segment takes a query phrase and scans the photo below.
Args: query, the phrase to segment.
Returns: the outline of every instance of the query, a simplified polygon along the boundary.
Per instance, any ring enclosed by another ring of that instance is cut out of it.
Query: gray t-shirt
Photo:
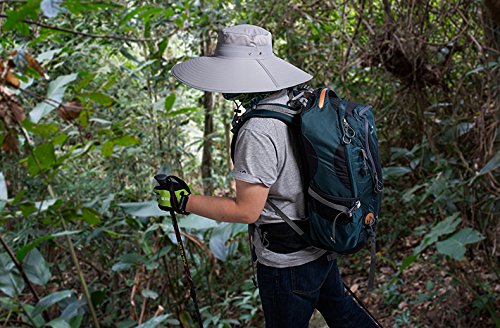
[[[303,186],[298,163],[296,141],[288,127],[284,122],[270,118],[252,118],[246,122],[239,131],[235,147],[233,175],[235,179],[251,183],[261,183],[270,188],[268,198],[286,214],[292,220],[304,219],[305,215]],[[281,254],[273,252],[265,248],[256,229],[254,236],[254,244],[258,261],[265,265],[279,268],[297,266],[314,260],[323,255],[326,251],[313,247],[287,254]],[[284,222],[266,202],[262,213],[256,223],[257,227],[262,224]],[[286,89],[261,101],[263,103],[271,103],[286,104],[288,100]]]

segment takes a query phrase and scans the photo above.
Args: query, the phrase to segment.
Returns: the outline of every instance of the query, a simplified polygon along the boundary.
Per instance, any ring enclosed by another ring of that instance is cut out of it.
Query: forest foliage
[[[152,177],[159,172],[176,174],[189,182],[194,193],[233,196],[230,155],[232,107],[217,94],[199,92],[181,85],[169,74],[173,65],[190,57],[213,53],[218,28],[241,23],[259,25],[273,32],[275,54],[313,74],[312,87],[332,87],[339,95],[374,105],[385,183],[381,220],[378,226],[378,258],[377,289],[368,295],[366,289],[369,255],[366,251],[340,259],[340,269],[348,282],[385,326],[439,327],[500,327],[499,275],[500,149],[499,115],[500,103],[500,5],[496,1],[450,0],[317,1],[311,0],[271,1],[157,1],[1,0],[0,5],[0,293],[0,327],[119,327],[194,326],[195,320],[170,218],[157,208],[152,192]],[[258,292],[253,283],[245,225],[215,222],[192,214],[179,219],[205,326],[223,327],[264,325]]]

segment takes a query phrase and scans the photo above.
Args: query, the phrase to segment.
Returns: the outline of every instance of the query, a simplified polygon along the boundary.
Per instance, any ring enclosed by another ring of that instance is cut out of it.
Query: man
[[[334,254],[308,245],[282,220],[269,204],[268,199],[299,225],[305,223],[305,203],[298,151],[294,133],[284,122],[275,119],[254,117],[243,124],[239,130],[234,149],[234,166],[233,175],[236,181],[236,198],[192,195],[184,182],[172,186],[169,200],[162,204],[180,213],[190,212],[219,221],[254,224],[253,245],[257,258],[257,278],[267,327],[307,327],[314,309],[318,309],[330,327],[376,327],[375,323],[345,292],[338,270]],[[272,51],[272,36],[266,29],[250,25],[238,25],[221,30],[214,56],[195,58],[175,66],[171,72],[177,79],[191,87],[206,91],[221,92],[226,99],[239,101],[246,110],[255,110],[257,106],[265,103],[280,106],[285,110],[294,110],[289,106],[301,95],[298,86],[310,80],[312,76],[274,55]]]

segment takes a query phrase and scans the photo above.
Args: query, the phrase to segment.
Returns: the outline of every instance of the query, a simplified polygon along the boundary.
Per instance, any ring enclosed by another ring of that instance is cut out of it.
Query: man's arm
[[[245,182],[240,180],[236,180],[236,198],[210,196],[196,195],[190,195],[186,207],[187,211],[201,216],[213,219],[218,221],[249,224],[254,223],[259,217],[265,205],[269,191],[269,188],[262,184],[254,184]]]

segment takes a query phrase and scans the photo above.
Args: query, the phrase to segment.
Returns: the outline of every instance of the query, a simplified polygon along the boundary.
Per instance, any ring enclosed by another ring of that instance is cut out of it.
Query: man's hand
[[[154,191],[156,194],[159,208],[166,211],[174,211],[178,213],[185,214],[189,214],[186,211],[186,206],[188,198],[191,193],[189,187],[184,181],[177,177],[173,176],[167,176],[164,174],[159,174],[154,177],[158,184],[158,185],[154,187]]]

